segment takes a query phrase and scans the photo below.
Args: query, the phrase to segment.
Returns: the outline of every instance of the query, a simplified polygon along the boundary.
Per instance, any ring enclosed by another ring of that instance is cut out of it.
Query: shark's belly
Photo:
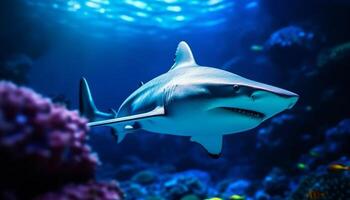
[[[228,117],[224,115],[217,115],[214,113],[208,112],[204,112],[200,110],[196,109],[196,107],[192,107],[192,109],[188,110],[190,112],[183,112],[167,113],[166,116],[148,120],[142,122],[141,127],[145,130],[150,132],[154,132],[163,134],[167,134],[187,136],[191,136],[201,134],[231,134],[244,131],[255,127],[252,127],[249,120],[243,120],[239,118],[236,120],[232,120],[232,116]]]

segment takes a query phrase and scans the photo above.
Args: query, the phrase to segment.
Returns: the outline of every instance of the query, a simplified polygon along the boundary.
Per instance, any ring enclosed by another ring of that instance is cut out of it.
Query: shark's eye
[[[240,87],[239,85],[233,85],[233,88],[235,92],[239,91]]]

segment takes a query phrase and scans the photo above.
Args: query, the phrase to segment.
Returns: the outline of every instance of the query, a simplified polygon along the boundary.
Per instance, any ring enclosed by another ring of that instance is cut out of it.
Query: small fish
[[[308,168],[308,166],[304,163],[298,163],[297,166],[298,169],[301,170],[307,170]]]
[[[204,199],[207,200],[224,200],[222,198],[216,197],[211,197],[213,198]]]
[[[317,190],[312,190],[308,192],[306,196],[308,198],[306,199],[313,200],[318,200],[324,197],[325,195],[325,193]]]
[[[264,47],[260,45],[252,45],[250,49],[252,50],[250,51],[254,51],[259,52],[264,50]]]
[[[320,157],[320,153],[319,153],[316,151],[311,150],[309,153],[309,155],[311,155],[313,157]],[[308,107],[307,109],[309,110]],[[310,110],[311,110],[311,109],[310,108]]]
[[[245,197],[240,195],[234,194],[236,195],[232,195],[230,198],[230,200],[245,200]]]
[[[342,164],[334,163],[332,165],[331,163],[328,167],[328,171],[333,173],[337,173],[346,171],[350,171],[350,166],[346,166]]]

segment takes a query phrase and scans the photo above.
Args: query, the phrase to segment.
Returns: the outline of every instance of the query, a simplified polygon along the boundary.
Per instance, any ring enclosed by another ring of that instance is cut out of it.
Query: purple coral
[[[0,84],[0,156],[1,160],[0,171],[0,186],[1,190],[14,190],[22,194],[26,197],[42,192],[48,189],[55,188],[66,183],[84,181],[93,177],[94,171],[98,161],[97,156],[92,152],[87,144],[87,134],[88,128],[85,119],[81,118],[77,112],[69,111],[65,108],[61,106],[53,104],[49,99],[44,98],[28,88],[22,87],[18,87],[11,83],[2,81]]]
[[[269,39],[267,43],[268,47],[272,48],[273,47],[277,47],[277,46],[281,48],[286,47],[290,47],[294,45],[297,46],[302,46],[306,48],[307,48],[311,47],[309,46],[311,42],[314,38],[314,34],[312,32],[308,32],[304,31],[301,27],[295,26],[289,26],[281,29],[273,33]]]
[[[312,53],[315,48],[316,42],[317,44],[314,33],[305,31],[303,28],[296,26],[288,26],[275,31],[266,42],[266,48],[268,51],[268,53],[273,62],[282,67],[290,67],[294,68],[305,62]]]
[[[117,184],[118,183],[113,182],[107,183],[100,183],[90,182],[86,184],[74,185],[68,185],[63,188],[60,192],[54,193],[48,193],[40,196],[35,199],[38,200],[86,200],[90,199],[109,200],[122,200],[124,195],[123,194],[120,190]]]

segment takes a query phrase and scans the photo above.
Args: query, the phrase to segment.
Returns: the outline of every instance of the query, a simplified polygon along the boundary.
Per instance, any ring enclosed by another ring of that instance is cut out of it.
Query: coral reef
[[[278,168],[275,168],[271,170],[264,179],[263,183],[264,189],[265,192],[270,195],[279,195],[283,196],[285,195],[284,193],[289,190],[289,178],[282,170]]]
[[[318,199],[327,200],[335,200],[333,199],[341,200],[345,200],[350,198],[350,176],[344,176],[332,174],[323,174],[319,175],[310,175],[304,178],[295,192],[291,195],[290,200],[306,200],[310,199],[308,193],[316,191],[321,193],[322,197]]]
[[[178,173],[173,175],[170,179],[165,181],[163,191],[164,196],[167,199],[171,200],[175,200],[183,197],[190,194],[195,195],[202,198],[206,195],[207,191],[207,186],[209,182],[209,177],[207,173],[199,171],[185,171],[187,172]]]
[[[235,194],[235,195],[239,195],[246,194],[248,193],[252,186],[252,182],[250,180],[238,179],[240,180],[229,181],[229,183],[220,196],[227,198],[228,198]]]
[[[307,31],[300,27],[296,26],[288,26],[278,30],[272,34],[266,43],[266,47],[271,58],[273,62],[285,68],[290,67],[294,68],[299,65],[303,63],[303,62],[310,54],[314,47],[315,39],[315,34],[311,32]]]
[[[98,163],[97,155],[93,153],[87,143],[87,134],[88,129],[85,119],[81,118],[77,112],[67,110],[63,107],[52,103],[49,99],[45,99],[28,88],[22,87],[18,87],[11,83],[7,82],[0,82],[0,155],[2,162],[0,169],[1,179],[0,184],[0,188],[4,190],[17,191],[22,194],[30,196],[49,189],[57,187],[65,183],[85,181],[93,177],[95,168]],[[28,187],[28,185],[35,185],[35,187]]]
[[[157,178],[152,178],[152,182],[146,181],[146,183],[139,179],[143,180],[144,176],[146,176],[148,180],[155,175],[155,172],[145,171],[141,171],[134,176],[131,180],[127,181],[121,183],[121,187],[125,192],[125,200],[142,199],[152,199],[163,198],[168,200],[189,199],[202,199],[206,197],[210,192],[209,190],[210,178],[209,174],[203,171],[195,170],[189,170],[184,172],[172,173],[158,173],[162,171],[160,171],[156,174]]]
[[[147,170],[139,172],[132,177],[132,180],[140,184],[141,184],[145,185],[150,184],[156,181],[157,177],[155,173],[149,170]]]
[[[100,183],[88,182],[90,183],[75,185],[68,185],[66,186],[58,192],[53,192],[41,195],[34,200],[91,200],[122,200],[124,194],[120,190],[116,182],[104,183]]]

